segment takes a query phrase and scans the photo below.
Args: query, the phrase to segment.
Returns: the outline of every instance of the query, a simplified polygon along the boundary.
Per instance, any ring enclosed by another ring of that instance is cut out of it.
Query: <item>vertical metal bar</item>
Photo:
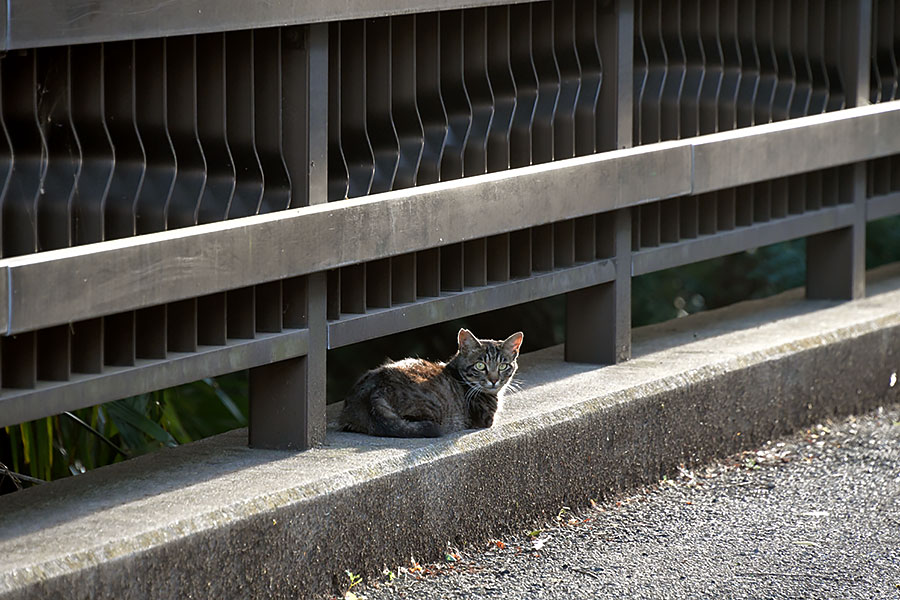
[[[827,6],[824,12],[824,59],[827,76],[828,88],[828,98],[826,111],[840,110],[846,106],[845,73],[843,73],[843,54],[841,41],[842,36],[844,5],[826,2]]]
[[[167,351],[172,352],[196,352],[198,345],[198,300],[193,298],[168,304],[167,307]]]
[[[341,313],[341,269],[334,269],[327,272],[327,320],[336,320],[340,319]]]
[[[308,278],[303,276],[286,279],[282,281],[282,325],[284,329],[303,329],[308,327]]]
[[[393,284],[392,279],[391,259],[387,258],[370,262],[366,264],[366,305],[370,308],[389,308],[391,305]]]
[[[491,172],[509,169],[511,164],[511,130],[514,113],[517,107],[517,89],[513,79],[510,49],[511,45],[510,24],[510,6],[487,7],[487,51],[486,56],[488,80],[493,98],[493,113],[487,138],[487,170]],[[527,37],[517,30],[516,35]]]
[[[447,131],[444,139],[440,167],[440,180],[445,181],[463,177],[463,157],[472,122],[472,108],[464,80],[464,49],[463,45],[465,24],[462,11],[450,11],[441,14],[439,23],[440,95],[443,101],[447,117]]]
[[[573,266],[575,262],[575,242],[574,219],[561,221],[553,224],[553,264],[554,268],[564,268]]]
[[[283,106],[282,28],[253,30],[254,116],[255,143],[263,178],[263,191],[258,213],[267,213],[286,209],[292,205],[291,199],[292,183],[286,167],[282,135],[284,129],[283,112],[297,109],[292,105]]]
[[[197,330],[198,344],[212,346],[225,345],[227,340],[227,294],[223,292],[197,298]]]
[[[533,58],[538,84],[538,93],[532,130],[532,163],[537,164],[553,161],[554,125],[560,91],[560,75],[553,52],[553,37],[554,19],[552,3],[534,3],[532,7],[532,44]]]
[[[753,216],[754,222],[768,222],[771,218],[772,198],[772,182],[761,182],[753,185]]]
[[[463,11],[463,69],[464,85],[471,107],[471,122],[463,153],[463,172],[465,176],[482,174],[488,171],[487,154],[488,135],[492,125],[494,106],[493,92],[488,76],[487,17],[487,8],[474,8]]]
[[[61,325],[40,330],[36,332],[36,347],[35,352],[37,360],[36,369],[36,376],[38,380],[53,381],[66,381],[70,378],[71,358],[71,350],[70,331],[68,325]]]
[[[754,106],[754,124],[760,124],[768,123],[774,120],[773,108],[778,78],[778,65],[775,52],[774,25],[774,0],[757,0],[756,9],[756,38],[760,65],[760,76],[756,99]]]
[[[680,121],[681,111],[680,101],[686,73],[686,57],[685,50],[681,35],[681,3],[668,1],[661,5],[661,13],[660,30],[663,48],[667,61],[667,71],[661,95],[661,140],[679,139],[681,135]]]
[[[680,137],[692,137],[700,134],[700,103],[706,72],[705,65],[706,61],[701,33],[700,20],[700,0],[682,0],[681,4],[682,10],[681,28],[685,54],[685,71],[684,82],[680,102]]]
[[[718,119],[718,109],[723,76],[724,59],[722,54],[721,39],[719,28],[720,16],[720,4],[718,0],[701,0],[700,19],[700,32],[705,61],[705,73],[701,89],[700,98],[699,130],[701,134],[713,133],[720,130]]]
[[[221,221],[225,218],[235,190],[236,173],[226,134],[226,51],[224,34],[216,33],[196,37],[196,57],[197,127],[199,142],[206,162],[207,176],[199,203],[197,219],[199,223]]]
[[[710,192],[698,196],[699,225],[698,230],[700,235],[707,235],[716,233],[718,223],[717,210],[718,206],[716,192]]]
[[[581,68],[576,48],[575,29],[576,18],[574,0],[558,0],[553,3],[553,55],[556,62],[560,80],[559,92],[553,126],[554,142],[554,159],[561,159],[575,156],[575,115],[581,84]]]
[[[737,4],[738,13],[737,28],[738,48],[740,55],[741,76],[737,96],[737,127],[743,127],[750,126],[755,124],[754,114],[760,81],[760,59],[756,39],[756,0],[742,0]]]
[[[440,36],[442,13],[435,12],[416,16],[416,101],[423,128],[423,145],[422,156],[416,178],[416,185],[438,182],[441,178],[441,166],[446,138],[448,134],[448,118],[441,91],[442,71]]]
[[[664,200],[660,202],[660,243],[673,243],[679,241],[680,237],[680,199],[674,198],[672,199]]]
[[[366,24],[365,52],[366,104],[366,131],[374,155],[374,171],[370,193],[384,192],[393,189],[399,165],[400,155],[399,141],[392,111],[392,55],[396,53],[392,45],[392,20],[388,18],[370,19]]]
[[[698,196],[686,196],[679,199],[679,218],[680,224],[679,233],[679,237],[683,239],[694,239],[700,235],[700,225],[699,202]]]
[[[824,0],[808,0],[807,27],[807,36],[811,82],[811,93],[808,114],[817,114],[827,111],[829,104],[829,78],[826,60],[826,14],[830,11],[839,10],[839,6],[832,7]]]
[[[38,87],[35,104],[37,120],[46,150],[46,162],[43,182],[36,204],[38,250],[49,250],[69,247],[71,243],[72,219],[69,211],[78,177],[81,169],[81,151],[71,125],[69,74],[69,47],[35,49],[36,83]]]
[[[27,389],[35,387],[37,382],[37,343],[35,331],[0,338],[0,373],[2,373],[2,388],[22,388]]]
[[[198,126],[198,112],[206,107],[198,106],[196,36],[173,37],[166,40],[166,75],[165,90],[169,132],[177,163],[175,181],[167,215],[167,228],[172,229],[197,224],[199,207],[207,176],[206,160],[199,141]]]
[[[36,207],[46,168],[46,153],[36,111],[38,84],[36,80],[36,51],[32,50],[23,53],[9,54],[3,58],[2,101],[7,132],[11,150],[12,166],[2,207],[2,256],[7,257],[32,253],[38,249],[36,221]],[[7,360],[8,353],[4,351],[3,358]]]
[[[391,56],[391,107],[394,126],[398,137],[399,155],[398,164],[393,189],[407,188],[416,185],[416,178],[422,158],[424,145],[424,129],[417,105],[416,80],[417,60],[416,62],[417,28],[415,15],[391,17],[391,38],[393,49]]]
[[[640,113],[640,128],[641,134],[640,143],[653,143],[663,139],[662,108],[662,98],[668,74],[668,57],[663,40],[663,20],[662,0],[644,0],[642,4],[641,25],[641,39],[647,59],[647,73],[641,94]]]
[[[631,235],[631,224],[628,211],[621,209],[608,215],[613,218],[606,221],[612,226],[607,239],[614,239],[617,275],[616,281],[572,292],[566,293],[566,333],[565,356],[566,361],[600,364],[610,364],[627,360],[631,354],[631,293]],[[619,280],[620,275],[626,282]]]
[[[72,243],[77,245],[102,241],[104,237],[104,221],[103,214],[115,164],[112,143],[106,123],[104,99],[105,81],[104,47],[101,43],[71,46],[70,70],[74,64],[79,76],[69,78],[71,91],[71,118],[74,135],[81,150],[83,159],[80,172],[72,198],[73,224]]]
[[[575,151],[578,156],[594,153],[599,150],[597,135],[598,122],[597,113],[603,75],[603,63],[598,42],[598,4],[592,0],[575,0],[575,46],[581,73],[580,88],[575,109]]]
[[[342,82],[343,71],[342,66],[342,34],[341,23],[337,22],[329,25],[329,42],[328,57],[329,87],[327,92],[330,109],[328,113],[328,201],[334,201],[348,198],[349,188],[349,170],[343,153],[342,134],[342,115],[343,111]],[[304,29],[304,45],[306,42],[306,30]]]
[[[234,166],[236,180],[234,192],[226,212],[226,218],[236,218],[257,214],[263,194],[263,172],[257,152],[255,135],[254,72],[254,41],[252,31],[234,31],[225,34],[226,128],[227,140]]]
[[[735,196],[736,210],[735,217],[736,219],[735,224],[739,227],[748,226],[753,224],[754,208],[754,186],[752,184],[739,187],[735,189]]]
[[[773,42],[775,53],[777,76],[772,108],[772,117],[776,122],[792,117],[790,112],[797,79],[793,60],[791,44],[791,3],[775,1],[773,17]]]
[[[532,273],[532,229],[526,229],[514,231],[510,233],[510,278],[526,277],[530,277]]]
[[[566,335],[565,360],[598,363],[613,363],[627,360],[631,355],[631,316],[632,226],[630,209],[620,209],[598,218],[597,257],[603,257],[613,251],[616,279],[612,282],[566,294]],[[601,48],[601,54],[606,60],[606,82],[615,82],[615,86],[608,86],[612,94],[604,99],[601,91],[601,106],[610,111],[605,117],[616,123],[612,132],[597,135],[603,148],[630,148],[633,142],[634,106],[633,100],[635,11],[633,0],[617,0],[610,3],[614,15],[604,15],[604,33],[606,39]]]
[[[575,236],[575,262],[590,262],[595,260],[597,251],[596,244],[596,220],[594,215],[587,216],[578,218],[574,220]]]
[[[340,107],[341,145],[349,175],[348,197],[359,197],[370,193],[375,170],[373,153],[366,127],[366,109],[368,96],[366,70],[367,27],[365,20],[339,22],[341,33],[340,69],[341,99]]]
[[[853,299],[865,296],[865,195],[864,166],[856,163],[853,167],[853,176],[842,191],[842,195],[853,199],[858,208],[857,212],[861,215],[852,226],[812,236],[807,239],[807,270],[806,297],[812,299]]]
[[[640,214],[640,248],[660,246],[660,209],[659,202],[644,204],[638,207]]]
[[[735,188],[728,188],[717,192],[717,206],[716,210],[717,222],[717,231],[724,231],[734,229],[736,224],[736,205]]]
[[[464,273],[463,243],[457,243],[440,248],[440,287],[441,291],[447,291],[456,292],[463,291],[465,278]]]
[[[416,274],[416,253],[410,253],[391,258],[391,304],[401,304],[414,302],[416,299],[417,281]]]
[[[76,322],[71,325],[71,372],[78,373],[96,374],[101,372],[104,364],[103,347],[103,318],[97,318],[84,321]]]
[[[167,314],[166,305],[140,309],[135,312],[135,346],[136,358],[155,359],[165,359],[167,350]]]
[[[822,177],[822,202],[823,206],[836,206],[839,202],[840,191],[839,186],[839,170],[835,168],[823,170]]]
[[[441,284],[441,250],[438,248],[421,251],[416,253],[416,294],[419,298],[440,296]]]
[[[616,249],[615,226],[615,213],[601,213],[596,216],[596,229],[595,233],[596,245],[596,259],[610,259],[615,258]]]
[[[134,205],[142,186],[146,169],[146,157],[137,126],[135,92],[135,42],[120,42],[111,44],[104,44],[105,72],[104,100],[111,143],[114,155],[114,166],[104,211],[104,229],[105,239],[114,239],[136,235]]]
[[[307,58],[308,28],[300,26],[282,28],[281,37],[281,45],[279,49],[280,71],[280,146],[290,188],[290,208],[306,206],[310,205],[309,188],[310,172],[324,168],[324,164],[317,164],[310,155],[310,149],[307,141],[310,104],[308,93],[310,82],[310,70]],[[306,280],[302,278],[292,280],[302,282],[303,294],[303,314],[306,309]],[[288,294],[286,281],[284,294]],[[330,125],[325,133],[330,135]]]
[[[132,366],[135,362],[135,313],[132,311],[103,317],[103,333],[104,337],[103,350],[104,365],[112,366]]]
[[[645,6],[645,0],[633,0],[636,8],[634,15],[634,60],[633,71],[634,75],[633,84],[633,99],[635,104],[633,112],[634,116],[633,123],[633,138],[639,144],[643,138],[642,128],[643,124],[643,107],[644,92],[648,78],[649,61],[643,23],[646,15]]]
[[[872,72],[874,80],[870,86],[872,91],[871,96],[873,102],[881,102],[893,100],[897,97],[898,89],[898,71],[896,41],[897,36],[895,14],[898,10],[894,1],[878,0],[872,8],[876,10],[875,27],[871,33],[872,39]]]
[[[795,87],[789,110],[791,119],[809,114],[809,108],[812,95],[812,72],[809,60],[808,38],[809,30],[809,16],[807,0],[791,0],[791,11],[790,48],[795,68]]]
[[[720,44],[722,52],[722,80],[718,103],[719,107],[718,124],[718,131],[732,130],[738,126],[737,109],[737,98],[742,76],[742,59],[738,39],[738,8],[739,0],[721,0],[720,9],[719,30]]]
[[[256,332],[256,322],[255,295],[253,287],[246,287],[226,292],[226,334],[228,339],[254,339]]]
[[[487,260],[487,282],[504,282],[509,280],[510,276],[510,233],[492,236],[487,239],[487,246],[486,250]]]
[[[841,65],[846,92],[846,108],[865,105],[869,97],[870,87],[870,73],[872,30],[872,10],[873,0],[848,0],[847,5],[842,7],[841,56]]]
[[[517,33],[510,37],[510,65],[515,87],[515,109],[512,119],[510,134],[510,166],[515,168],[532,164],[532,147],[531,132],[536,110],[538,91],[537,75],[533,61],[532,40],[532,4],[510,5],[510,28]]]
[[[473,239],[463,243],[464,275],[464,283],[465,287],[472,287],[483,286],[487,284],[487,261],[486,238]]]
[[[822,207],[823,197],[823,171],[814,171],[806,174],[806,203],[805,210],[809,211],[813,210],[817,210]]]
[[[283,313],[282,282],[278,281],[255,285],[255,299],[256,321],[255,328],[258,333],[277,333],[282,331],[283,327],[282,317]]]
[[[143,181],[134,204],[136,232],[140,234],[166,230],[167,225],[167,214],[174,188],[175,176],[178,167],[169,131],[166,91],[167,57],[166,39],[150,39],[135,42],[135,111],[137,128],[140,132],[147,163]]]
[[[840,195],[839,202],[854,205],[853,224],[849,227],[813,236],[807,238],[807,298],[851,299],[863,297],[865,293],[866,177],[866,163],[857,163],[841,169],[846,175],[840,177]],[[842,20],[843,28],[841,40],[842,61],[848,106],[857,106],[865,103],[870,94],[869,67],[871,59],[872,25],[872,0],[852,0],[844,8]]]
[[[631,247],[634,252],[641,248],[641,212],[640,207],[636,206],[630,209],[629,211],[632,217],[631,222]]]
[[[771,207],[770,212],[771,218],[776,219],[783,218],[789,214],[789,178],[783,177],[771,181]]]
[[[553,252],[554,248],[553,233],[553,224],[548,224],[532,228],[532,269],[537,272],[548,271],[552,271],[554,264],[554,259]]]
[[[362,314],[366,312],[366,281],[367,277],[366,268],[366,263],[347,266],[340,269],[340,309],[341,313],[345,313]]]
[[[0,61],[0,257],[5,255],[4,251],[3,234],[4,230],[3,221],[3,215],[6,210],[7,197],[14,164],[14,156],[10,138],[5,121],[5,115],[6,111],[4,107],[6,96],[4,92],[6,80],[3,71],[3,61]]]

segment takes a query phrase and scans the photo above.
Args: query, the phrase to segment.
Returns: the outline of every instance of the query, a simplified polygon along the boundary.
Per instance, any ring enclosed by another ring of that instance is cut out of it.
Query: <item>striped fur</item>
[[[436,437],[458,430],[491,427],[503,395],[517,369],[517,359],[523,336],[521,331],[502,341],[480,340],[465,328],[458,333],[458,351],[447,363],[413,359],[389,362],[363,375],[346,399],[341,416],[342,430],[391,437]]]

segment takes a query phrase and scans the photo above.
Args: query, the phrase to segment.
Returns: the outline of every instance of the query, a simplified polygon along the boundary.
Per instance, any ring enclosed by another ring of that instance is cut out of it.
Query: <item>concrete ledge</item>
[[[525,355],[521,372],[526,389],[512,396],[494,428],[436,440],[391,440],[331,432],[324,447],[301,453],[248,450],[243,430],[0,498],[0,598],[308,597],[328,591],[344,580],[343,569],[376,573],[386,564],[438,557],[447,542],[478,541],[555,513],[562,504],[576,504],[657,479],[680,465],[730,453],[833,414],[857,411],[900,399],[900,385],[891,386],[891,374],[900,372],[900,268],[891,268],[870,284],[870,298],[850,303],[804,301],[798,291],[635,331],[634,360],[608,368],[563,363],[561,347]]]

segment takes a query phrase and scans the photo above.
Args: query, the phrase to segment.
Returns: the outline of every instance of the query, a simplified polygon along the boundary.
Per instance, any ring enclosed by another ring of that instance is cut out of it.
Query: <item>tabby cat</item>
[[[378,436],[401,437],[436,437],[459,430],[491,427],[505,390],[517,369],[516,361],[523,338],[521,331],[502,341],[480,340],[466,329],[460,329],[458,336],[458,352],[446,363],[411,358],[395,362],[389,362],[363,375],[345,400],[340,422],[342,429]]]

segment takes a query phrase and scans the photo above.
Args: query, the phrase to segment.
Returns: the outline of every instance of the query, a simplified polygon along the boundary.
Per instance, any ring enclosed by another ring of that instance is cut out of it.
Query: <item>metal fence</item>
[[[251,9],[236,0],[138,1],[123,10],[112,0],[82,4],[61,0],[10,0],[0,28],[0,203],[0,426],[229,372],[250,368],[250,444],[268,447],[308,447],[324,437],[326,349],[458,317],[566,293],[566,359],[609,364],[630,356],[630,277],[789,239],[807,237],[807,292],[810,297],[853,298],[864,294],[865,221],[900,214],[900,107],[897,84],[900,8],[895,0],[565,0],[500,4],[491,0],[342,3],[340,13],[329,3],[269,2]]]

